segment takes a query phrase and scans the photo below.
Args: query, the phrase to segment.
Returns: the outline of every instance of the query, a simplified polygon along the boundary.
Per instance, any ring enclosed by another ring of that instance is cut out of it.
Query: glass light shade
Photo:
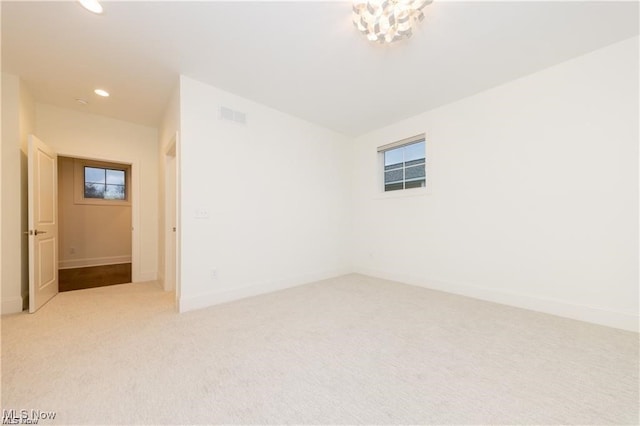
[[[98,0],[78,0],[81,5],[88,10],[92,12],[97,14],[101,14],[103,11],[103,9]]]
[[[411,37],[412,33],[412,28],[415,22],[419,22],[424,19],[423,8],[432,2],[432,0],[355,0],[353,6],[353,22],[355,27],[371,41],[382,43],[391,43],[402,39]]]

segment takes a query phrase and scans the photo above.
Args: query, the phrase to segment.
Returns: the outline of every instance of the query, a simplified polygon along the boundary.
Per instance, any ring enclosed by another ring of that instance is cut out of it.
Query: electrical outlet
[[[201,219],[205,219],[209,218],[209,211],[205,208],[200,208],[196,210],[195,214],[195,218]]]
[[[218,278],[218,272],[217,268],[212,268],[210,272],[211,279],[214,281],[216,281]]]
[[[69,252],[71,254],[75,254],[75,247],[70,247]]]

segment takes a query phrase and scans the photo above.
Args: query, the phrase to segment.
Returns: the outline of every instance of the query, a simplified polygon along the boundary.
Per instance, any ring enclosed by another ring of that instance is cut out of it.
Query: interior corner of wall
[[[139,282],[154,281],[158,280],[158,275],[157,271],[146,271],[144,272],[140,272],[139,278],[137,281]]]
[[[24,309],[28,308],[28,298],[21,297],[17,297],[7,298],[3,298],[1,303],[0,310],[2,315],[22,312]]]
[[[21,300],[22,310],[26,310],[29,309],[29,295],[28,291],[22,296]]]

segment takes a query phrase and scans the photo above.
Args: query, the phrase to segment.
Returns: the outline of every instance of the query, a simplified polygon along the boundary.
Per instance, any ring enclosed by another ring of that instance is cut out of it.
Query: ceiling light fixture
[[[92,12],[97,14],[101,14],[103,11],[103,9],[98,0],[78,0],[81,5],[86,9]]]
[[[88,101],[84,99],[80,98],[76,98],[75,100],[79,103],[83,105],[87,105],[88,103]]]
[[[356,28],[362,33],[371,41],[381,43],[391,43],[403,39],[411,37],[413,24],[424,20],[423,8],[432,2],[432,0],[355,0],[353,6],[353,22]]]
[[[106,91],[102,89],[96,89],[95,88],[94,93],[102,97],[108,97],[109,95],[110,94]]]

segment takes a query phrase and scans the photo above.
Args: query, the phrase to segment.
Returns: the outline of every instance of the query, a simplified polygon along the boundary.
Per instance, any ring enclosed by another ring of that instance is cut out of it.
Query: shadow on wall
[[[21,150],[20,155],[20,171],[21,179],[20,183],[21,199],[20,227],[21,233],[20,256],[21,256],[21,292],[23,305],[22,310],[28,309],[29,303],[29,240],[27,235],[24,233],[28,231],[29,224],[28,221],[28,155],[26,151]]]

